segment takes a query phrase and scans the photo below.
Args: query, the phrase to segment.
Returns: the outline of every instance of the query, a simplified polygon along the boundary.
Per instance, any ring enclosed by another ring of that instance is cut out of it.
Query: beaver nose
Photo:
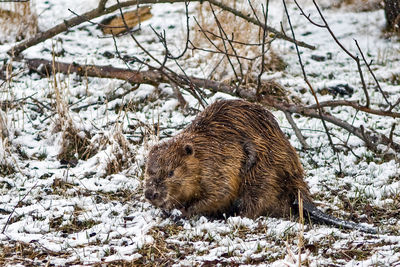
[[[145,192],[145,198],[149,200],[153,200],[157,198],[158,198],[159,194],[160,193],[156,192],[152,189],[147,189]]]

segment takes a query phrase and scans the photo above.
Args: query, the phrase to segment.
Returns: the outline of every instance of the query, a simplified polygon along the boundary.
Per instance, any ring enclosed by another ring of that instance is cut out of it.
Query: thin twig
[[[4,234],[7,227],[11,219],[11,218],[17,207],[19,207],[22,202],[29,194],[37,185],[39,181],[37,181],[34,185],[34,186],[30,188],[26,194],[22,197],[14,207],[9,216],[3,228],[1,233]]]
[[[289,123],[294,131],[296,136],[301,144],[303,148],[304,149],[306,150],[310,148],[300,130],[293,119],[290,113],[288,112],[284,112],[285,115]]]
[[[388,100],[379,83],[379,82],[376,77],[370,66],[372,64],[368,64],[364,55],[364,54],[361,49],[359,45],[357,40],[354,39],[354,40],[359,51],[365,64],[367,67],[370,73],[374,79],[376,84],[384,99],[391,109],[392,105]]]
[[[340,172],[342,172],[341,165],[338,155],[327,126],[324,119],[322,109],[319,103],[318,97],[316,95],[315,91],[312,86],[308,79],[302,60],[300,52],[298,47],[295,42],[295,46],[297,53],[298,57],[300,66],[302,71],[304,80],[310,89],[313,96],[315,100],[317,107],[318,113],[324,128],[330,144],[338,160],[338,164]],[[287,8],[285,0],[282,0],[284,5],[285,12],[288,19],[288,21],[292,35],[292,36],[295,41],[295,34],[292,26],[290,17]]]
[[[267,32],[267,30],[264,26],[263,28],[261,52],[262,56],[261,63],[261,68],[260,72],[258,76],[257,83],[257,95],[260,95],[261,91],[261,79],[263,72],[264,74],[265,54],[265,47]],[[269,4],[269,0],[267,0],[266,3],[265,12],[263,8],[264,16],[264,24],[267,25],[268,23],[268,18]],[[252,6],[253,13],[255,13],[255,12]],[[252,2],[249,0],[249,4],[250,3]]]
[[[319,105],[321,107],[337,107],[348,106],[361,111],[372,114],[396,118],[400,118],[400,113],[388,111],[386,111],[374,109],[359,105],[358,101],[338,100],[327,100],[329,101],[320,102]],[[318,108],[318,105],[314,104],[306,107],[314,109]]]
[[[316,8],[324,24],[315,23],[312,19],[311,21],[310,15],[306,15],[301,7],[298,3],[297,0],[293,0],[299,9],[302,15],[307,18],[307,20],[313,24],[318,27],[327,29],[331,36],[341,49],[356,62],[362,85],[362,89],[363,89],[366,100],[366,102],[365,107],[369,108],[370,102],[369,96],[366,84],[364,78],[361,66],[359,57],[355,55],[354,55],[344,47],[342,43],[340,43],[336,36],[331,29],[324,16],[315,0],[313,0],[314,5]]]
[[[224,47],[226,57],[228,61],[231,66],[232,71],[233,71],[237,81],[238,81],[239,85],[242,83],[243,75],[244,77],[243,73],[242,66],[239,59],[236,56],[240,69],[241,73],[241,77],[239,77],[236,71],[233,63],[230,58],[227,54],[228,53],[228,49],[224,40],[223,39],[222,43]],[[214,18],[217,24],[217,26],[221,36],[224,36],[228,39],[226,34],[223,29],[223,28],[218,19],[218,18],[215,13],[213,6],[210,3],[210,7]],[[235,55],[237,56],[237,55],[236,51],[232,45],[231,46],[231,47]]]

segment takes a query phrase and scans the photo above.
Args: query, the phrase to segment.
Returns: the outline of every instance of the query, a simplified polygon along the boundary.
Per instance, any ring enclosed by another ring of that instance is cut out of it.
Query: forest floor
[[[29,71],[24,61],[11,61],[6,52],[16,43],[0,33],[0,64],[12,68],[13,78],[0,80],[0,222],[0,265],[11,266],[71,266],[103,264],[133,266],[173,265],[180,266],[249,265],[296,266],[300,263],[307,266],[400,266],[400,167],[398,155],[383,157],[368,150],[358,138],[328,123],[335,143],[346,141],[349,148],[333,153],[320,120],[299,116],[294,118],[311,148],[305,152],[282,112],[272,111],[293,146],[297,149],[306,172],[305,179],[319,208],[334,216],[377,228],[379,234],[369,234],[354,230],[346,230],[319,224],[300,224],[296,221],[265,217],[254,219],[235,217],[218,220],[198,216],[188,219],[173,220],[145,201],[143,194],[143,172],[146,154],[157,138],[154,134],[154,123],[160,126],[159,138],[168,138],[188,124],[202,108],[191,94],[182,92],[191,112],[183,113],[170,85],[162,84],[157,87],[142,84],[137,88],[121,80],[82,77],[75,74],[48,76]],[[322,9],[331,27],[346,48],[357,54],[354,38],[358,41],[379,82],[389,101],[396,102],[400,94],[400,43],[397,37],[388,38],[384,33],[385,19],[382,9],[361,11],[345,6]],[[300,48],[306,70],[320,100],[340,99],[357,100],[364,99],[356,63],[340,49],[326,30],[311,25],[291,3],[289,9],[296,34],[300,39],[316,46],[316,50]],[[117,56],[113,38],[105,38],[96,24],[84,23],[24,51],[22,57],[52,59],[54,55],[58,61],[127,67]],[[165,30],[170,42],[171,51],[181,51],[185,42],[185,5],[181,4],[157,4],[152,7],[153,17],[142,23],[141,30],[134,33],[142,45],[156,56],[162,58],[163,48],[150,26],[157,31]],[[272,47],[287,65],[284,70],[268,72],[264,77],[280,82],[296,99],[310,105],[315,101],[304,83],[296,52],[292,44],[281,40],[275,40]],[[40,30],[44,30],[74,16],[68,9],[81,13],[96,7],[98,1],[40,1],[35,2]],[[326,110],[357,127],[365,126],[389,136],[394,122],[393,141],[400,142],[399,120],[388,117],[381,117],[341,107]],[[190,52],[179,62],[189,75],[208,78],[213,66],[203,52]],[[146,57],[128,35],[116,38],[117,48],[123,56]],[[279,29],[283,11],[280,1],[271,1],[271,25]],[[373,78],[365,71],[373,107],[383,102],[382,96],[375,87]],[[336,95],[328,89],[342,84],[350,86],[355,91]],[[234,97],[225,94],[208,92],[206,100],[209,104],[218,99]],[[305,1],[306,10],[314,17],[317,13],[310,1]],[[196,2],[189,5],[190,16],[196,16]],[[131,63],[131,69],[142,67],[135,63]]]

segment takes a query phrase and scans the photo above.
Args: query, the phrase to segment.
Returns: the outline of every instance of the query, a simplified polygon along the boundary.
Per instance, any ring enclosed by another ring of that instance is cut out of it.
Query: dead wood
[[[123,14],[124,18],[121,16],[114,16],[105,20],[101,21],[101,28],[104,34],[112,34],[117,35],[125,32],[129,29],[133,29],[136,26],[142,22],[151,18],[152,17],[150,5],[145,7],[141,7],[135,10],[126,12]],[[122,21],[125,20],[125,24],[124,21]]]
[[[326,112],[320,112],[316,106],[307,106],[291,103],[284,99],[270,95],[257,96],[255,88],[238,87],[212,80],[186,76],[168,72],[168,76],[158,70],[137,71],[107,66],[81,65],[74,63],[69,64],[60,62],[54,62],[56,72],[66,73],[64,74],[76,73],[80,75],[86,75],[90,77],[111,78],[124,80],[136,84],[148,84],[156,86],[162,83],[171,84],[171,77],[173,77],[174,83],[187,91],[190,86],[195,86],[217,92],[221,92],[236,96],[254,102],[258,102],[269,107],[274,108],[288,114],[299,114],[307,117],[321,119],[321,116],[326,121],[342,128],[364,141],[367,147],[374,151],[379,151],[378,146],[383,145],[391,148],[398,153],[400,153],[400,144],[393,142],[392,138],[387,137],[383,134],[366,129],[363,127],[358,128]],[[53,67],[53,62],[48,60],[40,59],[25,59],[29,69],[48,75],[52,73]],[[366,107],[357,105],[354,101],[351,106],[359,110],[369,113],[376,114],[377,112]],[[385,111],[385,116],[397,117],[399,113],[394,113]],[[321,102],[323,107],[325,102]],[[342,103],[339,99],[338,104]]]

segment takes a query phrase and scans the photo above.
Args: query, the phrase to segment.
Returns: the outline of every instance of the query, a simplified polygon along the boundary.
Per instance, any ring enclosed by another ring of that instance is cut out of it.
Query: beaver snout
[[[159,199],[160,194],[155,190],[151,188],[150,188],[146,190],[145,191],[145,198],[149,200],[149,201],[153,201],[157,199],[158,197]]]

